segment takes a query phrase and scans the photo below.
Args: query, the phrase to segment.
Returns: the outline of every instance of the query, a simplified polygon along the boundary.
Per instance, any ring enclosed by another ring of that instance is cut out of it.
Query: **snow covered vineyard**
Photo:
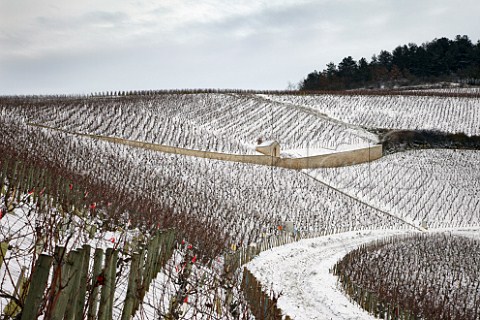
[[[370,128],[404,129],[421,130],[436,130],[451,133],[463,132],[468,135],[480,135],[480,98],[476,97],[466,98],[450,97],[394,95],[390,96],[381,95],[377,96],[365,95],[262,95],[266,100],[286,103],[320,112],[332,118],[354,125]]]
[[[480,159],[480,152],[469,150],[417,150],[390,155],[369,164],[338,168],[307,170],[308,174],[353,197],[405,220],[409,221],[416,225],[428,228],[480,226]]]
[[[113,305],[113,318],[120,318],[125,301],[130,261],[134,255],[128,246],[142,234],[148,238],[158,229],[174,228],[177,234],[173,253],[151,285],[138,309],[137,318],[154,319],[170,314],[182,319],[197,318],[248,319],[254,317],[242,294],[241,269],[230,270],[225,262],[226,255],[277,236],[318,239],[290,245],[293,251],[268,251],[261,255],[284,257],[281,263],[263,264],[254,260],[249,268],[263,284],[266,293],[271,286],[276,293],[285,293],[278,300],[280,308],[294,319],[331,319],[370,318],[368,314],[349,301],[329,270],[343,256],[361,244],[388,236],[430,231],[434,228],[478,228],[480,224],[480,152],[472,150],[421,150],[391,154],[371,163],[339,168],[295,170],[161,153],[60,131],[99,135],[200,150],[255,156],[255,148],[259,141],[274,140],[292,154],[322,153],[375,144],[379,138],[366,129],[386,128],[429,129],[478,135],[480,126],[479,98],[348,95],[314,95],[310,96],[210,93],[183,93],[124,97],[26,98],[0,99],[0,162],[2,170],[0,241],[14,244],[6,253],[0,276],[9,286],[2,286],[2,295],[13,295],[16,279],[7,272],[6,265],[18,276],[23,268],[27,279],[31,274],[35,255],[27,255],[36,244],[36,228],[46,227],[52,236],[48,254],[71,234],[75,234],[75,249],[87,243],[103,248],[113,245],[112,238],[116,239],[125,267],[119,271]],[[15,221],[29,225],[24,244],[18,246]],[[325,291],[312,290],[319,281],[327,284]],[[269,268],[282,263],[281,274],[274,274]],[[57,230],[58,214],[67,226]],[[54,130],[33,126],[30,122],[61,130]],[[1,313],[10,299],[3,298]],[[284,288],[290,285],[297,288],[293,293]],[[311,308],[320,300],[317,313]],[[304,292],[315,292],[313,297],[306,297]],[[330,294],[338,304],[326,299]],[[278,279],[289,279],[282,285]]]
[[[200,150],[245,154],[255,154],[255,146],[259,138],[266,140],[275,139],[286,149],[314,148],[336,149],[342,146],[376,143],[377,137],[363,129],[332,120],[315,111],[302,108],[292,108],[291,105],[267,101],[254,95],[222,94],[164,94],[166,95],[125,98],[97,99],[67,99],[52,103],[51,100],[10,104],[5,112],[25,123],[35,123],[72,132],[112,136],[121,138]]]

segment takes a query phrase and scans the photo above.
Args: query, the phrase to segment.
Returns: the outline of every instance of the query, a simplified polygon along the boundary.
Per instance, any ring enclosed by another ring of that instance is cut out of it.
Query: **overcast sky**
[[[330,61],[337,63],[344,57],[350,55],[356,60],[365,57],[370,60],[371,56],[383,49],[391,51],[398,45],[414,42],[418,44],[442,37],[453,39],[456,35],[468,35],[475,44],[480,38],[480,0],[252,0],[83,0],[79,1],[27,0],[0,0],[0,94],[84,93],[122,90],[185,88],[220,88],[285,89],[289,82],[297,83],[313,70],[323,70]]]

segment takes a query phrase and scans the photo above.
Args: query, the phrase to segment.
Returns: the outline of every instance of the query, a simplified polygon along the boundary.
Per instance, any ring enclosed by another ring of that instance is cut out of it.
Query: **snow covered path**
[[[311,239],[307,239],[263,252],[246,266],[264,286],[273,289],[276,294],[283,293],[278,302],[278,307],[287,315],[296,320],[331,319],[375,319],[354,303],[350,302],[337,285],[337,278],[328,271],[333,265],[346,254],[360,245],[385,237],[413,232],[409,230],[377,230],[373,231],[350,232]]]

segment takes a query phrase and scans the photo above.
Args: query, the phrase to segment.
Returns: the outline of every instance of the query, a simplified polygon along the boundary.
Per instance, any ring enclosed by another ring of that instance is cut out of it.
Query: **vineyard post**
[[[108,274],[110,286],[109,288],[108,305],[108,318],[106,319],[112,319],[113,317],[113,307],[115,288],[116,272],[116,268],[118,257],[118,250],[113,250],[111,259],[112,261],[109,274]]]
[[[143,268],[142,286],[141,299],[143,299],[143,298],[146,293],[148,288],[148,284],[150,277],[150,267],[151,269],[153,251],[152,246],[153,240],[154,239],[150,240],[146,246],[145,254],[146,258]]]
[[[6,194],[6,187],[5,180],[8,179],[6,172],[7,174],[8,165],[6,160],[5,162],[2,158],[1,164],[0,177],[0,196],[4,196],[2,195]]]
[[[162,242],[163,244],[166,240],[165,233],[162,231],[158,231],[157,234],[157,240],[156,257],[154,261],[153,270],[153,277],[154,279],[159,272],[161,268],[161,264],[162,256],[164,255],[164,251],[162,247]]]
[[[137,299],[135,299],[133,310],[134,314],[138,309],[140,304],[140,300],[142,300],[144,296],[144,289],[142,285],[143,281],[145,264],[145,247],[142,245],[140,248],[139,262],[138,265],[138,273],[136,281],[136,289],[137,287],[136,294],[138,295]]]
[[[151,270],[154,258],[154,250],[153,248],[154,238],[148,242],[146,249],[146,259],[143,268],[142,289],[141,294],[141,298],[142,300],[148,290],[148,287],[150,282],[151,274]]]
[[[55,304],[52,311],[52,320],[60,320],[64,318],[65,311],[66,311],[70,295],[73,289],[73,285],[69,282],[73,280],[70,276],[73,272],[73,256],[70,251],[67,257],[66,262],[61,269],[61,274],[60,281],[58,285],[59,295]]]
[[[79,251],[75,250],[70,252],[69,257],[71,254],[72,263],[71,278],[68,285],[70,288],[69,292],[69,296],[67,304],[70,307],[66,307],[65,320],[74,320],[77,313],[77,307],[78,307],[76,303],[78,298],[80,294],[84,294],[85,293],[80,293],[78,289],[80,285],[80,272],[82,272],[83,253],[82,253],[81,248]]]
[[[168,260],[172,255],[174,250],[175,238],[176,237],[175,230],[173,229],[169,229],[167,232],[167,240],[165,244],[165,249],[166,255],[163,255],[162,260],[162,266],[166,265],[166,264]]]
[[[129,277],[125,303],[122,313],[121,320],[128,320],[134,313],[134,306],[136,301],[138,297],[137,286],[139,275],[140,253],[135,252],[137,253],[133,253],[130,268],[130,273]]]
[[[27,280],[25,276],[27,269],[24,265],[21,269],[21,272],[17,280],[14,290],[13,297],[19,298],[18,300],[22,301],[27,291],[26,284],[27,286]],[[4,315],[8,316],[12,318],[16,317],[21,310],[21,306],[17,302],[16,300],[12,299],[5,307],[3,311]]]
[[[148,292],[150,284],[154,276],[155,262],[159,257],[159,237],[157,233],[149,243],[147,249],[147,261],[144,268],[145,268],[144,273],[144,278],[142,284],[142,293],[141,298],[142,300],[146,292]]]
[[[169,257],[167,257],[169,245],[168,246],[169,240],[169,231],[167,230],[163,230],[159,232],[159,252],[160,254],[157,260],[157,263],[155,273],[158,274],[162,268],[163,266],[163,261],[167,261]]]
[[[100,304],[98,312],[98,320],[108,320],[108,305],[110,290],[111,283],[110,282],[110,272],[113,262],[112,254],[113,250],[112,248],[107,248],[105,256],[105,262],[103,270],[101,274],[103,275],[104,281],[101,292]]]
[[[240,251],[239,249],[239,264],[242,265],[246,263],[245,261],[246,259],[246,251],[244,247],[242,247]]]
[[[366,298],[365,302],[366,310],[370,313],[372,313],[372,303],[370,291],[367,289],[365,289],[365,298]]]
[[[225,306],[228,308],[231,303],[233,299],[233,294],[232,292],[234,287],[232,283],[233,282],[234,274],[235,271],[237,266],[236,261],[237,263],[236,254],[226,253],[224,256],[224,260],[223,277],[221,277],[225,279],[225,292],[226,290],[225,297]],[[217,312],[222,309],[221,308],[217,308]]]
[[[85,302],[85,298],[87,281],[89,266],[91,246],[87,245],[82,246],[81,268],[79,271],[78,279],[79,283],[78,290],[79,294],[77,298],[76,305],[77,303],[76,310],[76,319],[83,319],[83,311]]]
[[[45,318],[50,318],[52,314],[53,308],[55,308],[55,304],[57,303],[61,288],[61,284],[60,283],[62,274],[61,273],[61,267],[63,260],[65,252],[65,247],[61,246],[56,246],[54,252],[53,259],[52,274],[52,278],[50,288],[47,297],[47,304],[45,314],[44,313]]]
[[[88,309],[87,320],[94,320],[96,317],[98,305],[98,301],[99,285],[98,278],[101,274],[103,255],[104,251],[100,248],[96,248],[94,255],[94,260],[92,276],[91,285],[91,291],[88,303]]]
[[[149,254],[150,256],[147,276],[148,276],[146,284],[146,291],[148,291],[150,286],[151,282],[156,275],[155,270],[156,270],[157,260],[159,259],[160,237],[160,233],[157,233],[152,240],[150,244],[150,250]]]
[[[171,228],[168,232],[169,232],[169,236],[168,241],[167,243],[168,247],[170,253],[173,254],[175,242],[176,236],[175,229]],[[166,261],[165,262],[166,264]]]
[[[21,198],[22,194],[23,196],[22,188],[23,186],[22,185],[23,175],[25,166],[24,166],[23,162],[20,161],[20,167],[17,173],[16,174],[16,180],[15,184],[16,188],[15,187],[16,193],[15,192],[16,198],[15,196],[17,205],[19,202],[20,204]]]
[[[31,277],[32,281],[31,280],[29,291],[26,298],[23,310],[22,311],[22,316],[21,320],[25,320],[36,319],[48,280],[49,272],[53,257],[45,254],[41,254],[38,259]]]

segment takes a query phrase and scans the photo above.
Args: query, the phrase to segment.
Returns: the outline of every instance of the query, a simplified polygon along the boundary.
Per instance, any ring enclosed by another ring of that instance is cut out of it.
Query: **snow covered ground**
[[[296,320],[312,320],[317,319],[322,320],[331,319],[335,320],[350,319],[376,319],[347,297],[337,283],[337,279],[330,271],[334,264],[350,251],[355,249],[361,245],[386,237],[404,235],[414,231],[386,230],[376,230],[372,231],[355,231],[305,240],[279,247],[263,252],[246,266],[263,285],[265,290],[272,290],[277,294],[282,294],[278,300],[278,306],[285,314]],[[480,238],[480,228],[470,228],[468,229],[441,229],[434,232],[449,232],[474,238]]]
[[[480,225],[480,176],[478,169],[480,162],[480,152],[471,150],[417,150],[389,155],[371,163],[339,168],[332,168],[309,170],[304,171],[309,175],[368,204],[418,225],[426,223],[429,228],[450,227],[467,227]]]
[[[279,142],[284,149],[302,149],[307,145],[311,148],[336,149],[340,146],[376,143],[377,137],[364,129],[337,121],[311,109],[287,104],[269,101],[254,95],[208,94],[172,94],[153,97],[142,97],[137,100],[99,99],[88,99],[84,101],[57,101],[53,103],[24,106],[9,106],[8,110],[0,108],[0,113],[16,118],[15,121],[41,124],[71,132],[102,135],[198,150],[240,154],[255,154],[255,147],[258,139],[268,140],[273,139]]]
[[[331,319],[375,319],[358,306],[352,303],[337,284],[337,278],[328,270],[348,252],[355,249],[360,245],[383,237],[407,233],[406,231],[390,230],[373,231],[350,232],[317,238],[304,240],[263,252],[246,266],[266,288],[272,288],[274,292],[282,294],[278,301],[278,307],[287,315],[296,320]]]
[[[272,102],[277,102],[300,108],[324,114],[333,119],[339,120],[345,124],[349,124],[364,127],[374,128],[436,130],[452,133],[462,132],[468,135],[480,135],[480,99],[476,98],[443,97],[427,96],[400,96],[329,95],[258,95]]]

